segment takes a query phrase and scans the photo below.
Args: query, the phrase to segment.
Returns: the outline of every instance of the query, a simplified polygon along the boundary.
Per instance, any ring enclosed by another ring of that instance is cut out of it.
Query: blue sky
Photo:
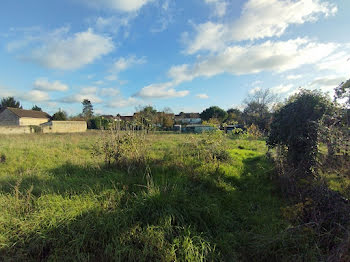
[[[263,88],[270,88],[282,98],[291,94],[301,87],[331,92],[334,87],[350,77],[350,47],[349,22],[350,0],[329,1],[321,0],[148,0],[34,0],[30,1],[12,0],[3,0],[0,9],[0,97],[15,96],[27,109],[36,104],[51,114],[60,108],[72,115],[81,112],[81,101],[85,98],[92,100],[97,114],[132,114],[137,106],[152,105],[159,110],[169,106],[175,113],[182,111],[200,112],[208,106],[217,105],[225,109],[233,107],[241,108],[243,99],[250,93]]]

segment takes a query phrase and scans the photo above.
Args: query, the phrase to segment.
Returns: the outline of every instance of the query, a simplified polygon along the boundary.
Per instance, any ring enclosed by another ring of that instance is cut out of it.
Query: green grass
[[[273,166],[265,157],[266,149],[264,141],[224,139],[232,159],[223,163],[195,161],[179,157],[183,144],[194,138],[190,135],[168,134],[154,134],[147,136],[148,152],[150,157],[149,168],[130,174],[112,167],[105,167],[102,158],[92,156],[92,146],[100,137],[100,133],[90,132],[86,134],[7,136],[0,136],[0,153],[6,154],[6,161],[0,165],[0,261],[217,261],[316,261],[309,239],[288,234],[288,223],[281,217],[281,208],[285,206],[272,180]]]

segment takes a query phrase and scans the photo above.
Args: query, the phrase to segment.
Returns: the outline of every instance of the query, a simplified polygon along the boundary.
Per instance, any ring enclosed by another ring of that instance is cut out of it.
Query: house
[[[201,124],[202,122],[201,118],[199,113],[185,113],[181,112],[180,114],[176,115],[175,116],[175,123],[178,124],[184,125],[189,124]]]
[[[48,122],[50,119],[50,115],[44,112],[38,111],[29,110],[25,110],[17,108],[5,107],[7,108],[4,108],[0,109],[0,126],[38,126],[41,124]]]
[[[119,116],[107,115],[101,115],[100,117],[105,119],[113,121],[119,118],[117,117]]]
[[[124,121],[131,122],[134,120],[134,116],[120,116],[120,119]]]

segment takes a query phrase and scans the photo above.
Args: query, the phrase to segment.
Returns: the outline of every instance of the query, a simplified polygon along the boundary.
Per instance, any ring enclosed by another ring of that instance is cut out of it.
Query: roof
[[[120,119],[126,121],[132,121],[134,117],[132,116],[120,116]]]
[[[46,118],[44,119],[50,118],[50,115],[44,112],[31,110],[23,110],[23,109],[7,107],[6,109],[7,109],[16,115],[21,118],[23,117],[34,118]]]
[[[177,118],[200,118],[200,114],[198,113],[181,113],[179,114],[174,116]]]
[[[101,115],[100,117],[108,119],[115,119],[116,117],[112,115]]]
[[[175,113],[169,113],[161,112],[157,112],[158,117],[160,115],[164,115],[172,117],[176,116],[173,114]]]

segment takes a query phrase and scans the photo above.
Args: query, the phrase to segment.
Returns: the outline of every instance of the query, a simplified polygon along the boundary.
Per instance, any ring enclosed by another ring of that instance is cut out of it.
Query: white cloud
[[[109,71],[110,74],[105,77],[106,80],[110,81],[114,81],[118,80],[118,75],[119,73],[128,69],[136,65],[140,65],[146,63],[147,61],[145,57],[137,58],[135,55],[127,57],[122,57],[116,60],[113,64]]]
[[[87,79],[93,79],[95,76],[95,74],[91,74],[87,76]]]
[[[107,104],[108,107],[117,108],[122,108],[126,107],[135,106],[142,104],[143,102],[133,97],[130,97],[126,99],[122,98],[123,97],[119,97],[114,99]]]
[[[263,81],[259,80],[254,81],[251,85],[253,86],[257,86],[263,83]]]
[[[349,75],[350,75],[350,59],[349,61],[350,54],[350,50],[349,46],[345,46],[341,47],[346,50],[345,51],[341,51],[330,56],[323,60],[319,63],[317,65],[318,69],[323,70],[327,70],[334,71],[340,74]]]
[[[329,76],[318,77],[316,78],[306,86],[299,88],[295,89],[288,94],[288,96],[294,95],[298,93],[304,88],[304,89],[313,90],[317,89],[323,92],[328,93],[332,96],[334,95],[334,89],[338,86],[343,82],[347,80],[347,78],[345,77],[334,75],[327,75]]]
[[[118,89],[114,88],[102,88],[100,93],[102,97],[103,96],[110,97],[116,96],[120,94],[120,91]]]
[[[183,34],[183,41],[188,44],[186,52],[189,54],[193,54],[201,50],[208,50],[215,51],[222,50],[227,45],[227,41],[223,40],[226,38],[227,30],[226,26],[222,24],[216,24],[212,22],[208,22],[195,26],[196,36],[195,38],[191,40],[188,33]]]
[[[254,88],[253,88],[249,90],[249,94],[251,94],[251,95],[256,93],[262,89],[261,87],[256,87]]]
[[[13,89],[14,91],[14,89],[10,87],[2,86],[0,84],[0,92],[2,97],[15,96]]]
[[[20,98],[27,101],[34,102],[40,102],[49,101],[50,99],[48,93],[40,90],[32,90],[27,93],[22,95],[19,95],[19,99]]]
[[[29,43],[24,39],[25,42],[21,48],[29,47],[29,51],[25,50],[26,55],[21,56],[24,60],[28,60],[48,68],[64,70],[68,70],[77,69],[92,63],[97,59],[109,53],[114,49],[114,45],[112,39],[108,37],[94,33],[91,28],[86,31],[73,34],[69,34],[69,28],[63,27],[52,32],[40,35],[33,38],[34,40]]]
[[[126,30],[124,33],[124,37],[128,36],[128,30],[130,26],[130,22],[137,16],[133,14],[126,14],[128,15],[118,16],[103,17],[101,16],[97,17],[96,19],[92,21],[96,30],[102,32],[109,32],[115,34],[119,33],[122,29]]]
[[[175,2],[176,1],[169,0],[165,0],[162,2],[158,1],[158,5],[157,8],[159,11],[159,17],[154,18],[155,21],[156,19],[156,24],[150,31],[153,33],[157,33],[165,31],[172,22],[174,22],[174,14],[175,6],[174,8]]]
[[[61,99],[61,102],[68,103],[81,103],[84,99],[88,99],[93,103],[101,103],[102,101],[102,100],[97,94],[98,90],[97,88],[92,86],[93,87],[86,87],[81,89],[79,93],[74,94],[70,96],[67,96]]]
[[[309,88],[314,89],[319,89],[323,91],[324,92],[329,92],[333,93],[335,88],[341,84],[343,82],[347,80],[346,77],[337,76],[333,75],[329,75],[329,76],[320,77],[315,79],[309,84]]]
[[[110,71],[114,73],[118,73],[122,71],[124,71],[135,65],[138,65],[146,63],[147,61],[145,57],[139,58],[138,58],[135,56],[132,56],[128,57],[122,57],[115,61]]]
[[[100,1],[92,0],[79,0],[84,3],[85,3],[90,6],[99,9],[107,9],[107,10],[111,9],[116,11],[127,12],[133,12],[137,11],[143,7],[145,5],[150,2],[152,2],[152,0],[98,0]]]
[[[118,80],[118,77],[115,75],[109,75],[104,78],[109,81],[114,81]]]
[[[197,94],[196,97],[200,99],[207,99],[210,97],[206,94]]]
[[[214,6],[215,12],[214,14],[219,17],[225,16],[228,3],[226,1],[222,0],[204,0],[205,2],[206,3],[211,5]]]
[[[275,94],[284,94],[288,92],[292,89],[293,89],[294,86],[291,84],[287,84],[289,85],[282,85],[276,86],[272,88],[271,87],[271,91]]]
[[[36,80],[35,79],[34,86],[36,90],[47,91],[66,91],[68,90],[68,86],[67,85],[62,83],[59,81],[49,82],[47,78],[40,78]]]
[[[153,84],[145,87],[140,90],[136,95],[140,97],[147,98],[166,98],[183,97],[188,95],[189,91],[186,90],[182,91],[177,91],[173,88],[172,87],[174,84],[170,82],[166,82],[168,83],[157,84]]]
[[[321,13],[325,16],[334,15],[337,11],[336,5],[326,2],[322,2],[318,0],[254,0],[250,0],[244,4],[240,19],[227,23],[218,23],[208,22],[195,26],[196,36],[192,39],[184,39],[187,43],[187,53],[192,54],[202,50],[219,51],[224,47],[237,41],[261,39],[268,37],[280,37],[291,24],[302,24],[309,21],[316,21]]]
[[[93,103],[101,103],[102,101],[97,95],[93,94],[74,94],[74,95],[61,99],[61,102],[68,103],[81,103],[84,99],[88,99],[89,100]]]
[[[97,80],[99,81],[95,81],[94,84],[97,85],[103,85],[104,83],[104,81],[102,80]]]
[[[15,90],[12,88],[1,86],[0,85],[0,90],[1,96],[5,97],[9,96],[13,96],[18,99],[30,102],[49,102],[50,100],[49,94],[47,92],[40,90],[33,89],[29,91],[23,92],[24,91]]]
[[[80,93],[83,94],[89,94],[96,93],[98,90],[98,88],[93,86],[88,86],[90,87],[85,87],[80,90]]]
[[[299,79],[303,77],[302,75],[295,75],[291,74],[292,75],[288,75],[286,78],[289,80],[294,80]]]
[[[322,43],[314,42],[306,38],[299,38],[291,40],[274,42],[268,41],[258,44],[228,47],[219,53],[206,56],[199,56],[196,62],[192,65],[186,64],[174,66],[169,69],[168,75],[171,80],[165,83],[155,84],[145,87],[138,94],[144,97],[160,97],[183,96],[186,94],[174,91],[174,87],[184,82],[187,82],[199,77],[204,77],[209,78],[220,74],[227,73],[235,75],[252,74],[267,72],[279,73],[298,68],[305,65],[316,65],[330,56],[341,47],[338,43]]]
[[[260,44],[244,46],[234,46],[226,48],[222,52],[199,59],[195,64],[191,66],[187,64],[172,67],[169,71],[169,76],[173,78],[173,81],[177,84],[187,81],[190,81],[198,77],[210,77],[224,73],[228,73],[237,75],[248,74],[252,74],[269,71],[278,73],[297,68],[301,66],[316,63],[330,55],[339,45],[332,43],[325,44],[314,42],[304,38],[298,38],[293,40],[276,42],[268,41]]]

